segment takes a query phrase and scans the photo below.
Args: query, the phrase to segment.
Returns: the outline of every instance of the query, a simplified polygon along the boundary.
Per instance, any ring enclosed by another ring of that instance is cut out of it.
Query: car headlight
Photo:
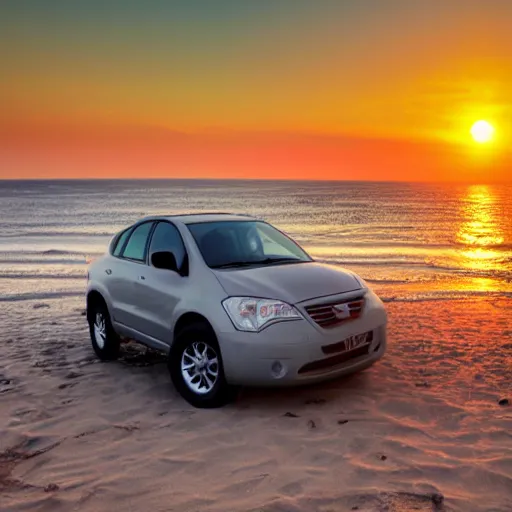
[[[258,332],[269,324],[281,321],[298,320],[303,318],[299,311],[292,306],[284,302],[276,300],[247,297],[231,297],[224,300],[222,304],[228,315],[234,324],[236,328],[243,331]]]

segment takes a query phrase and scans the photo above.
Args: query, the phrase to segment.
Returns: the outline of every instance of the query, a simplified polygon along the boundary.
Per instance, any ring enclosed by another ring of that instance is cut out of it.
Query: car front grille
[[[345,300],[340,300],[333,302],[308,306],[305,309],[309,316],[320,326],[324,328],[334,327],[346,322],[360,317],[363,309],[365,300],[363,295],[353,298],[355,297]]]
[[[306,364],[299,368],[298,373],[300,375],[311,373],[326,372],[334,370],[338,366],[350,361],[369,355],[370,346],[368,343],[353,350],[332,356],[325,359],[314,361]]]

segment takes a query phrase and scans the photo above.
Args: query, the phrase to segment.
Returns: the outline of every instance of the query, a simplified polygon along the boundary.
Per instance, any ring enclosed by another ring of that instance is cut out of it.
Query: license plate
[[[351,336],[345,339],[344,342],[345,346],[345,350],[348,351],[352,350],[366,343],[368,338],[368,332],[366,333]]]

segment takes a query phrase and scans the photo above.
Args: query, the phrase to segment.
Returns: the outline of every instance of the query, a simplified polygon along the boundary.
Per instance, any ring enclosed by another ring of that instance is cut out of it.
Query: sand
[[[424,301],[394,301],[387,304],[390,316],[388,354],[368,371],[326,384],[291,390],[243,390],[235,403],[220,410],[196,410],[183,401],[171,386],[163,357],[130,342],[118,362],[100,363],[91,350],[81,299],[68,297],[34,302],[1,303],[0,416],[0,511],[174,511],[235,512],[242,511],[297,512],[445,510],[471,512],[512,511],[512,406],[498,403],[502,398],[512,400],[512,301],[506,298]]]

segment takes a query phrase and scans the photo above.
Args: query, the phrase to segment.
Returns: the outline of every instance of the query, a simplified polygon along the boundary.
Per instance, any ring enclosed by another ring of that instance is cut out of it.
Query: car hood
[[[224,270],[218,270],[214,271],[221,284],[229,296],[251,296],[281,300],[293,304],[317,297],[333,295],[360,289],[361,285],[352,272],[345,269],[331,265],[312,262],[278,265],[271,265],[262,267]]]

